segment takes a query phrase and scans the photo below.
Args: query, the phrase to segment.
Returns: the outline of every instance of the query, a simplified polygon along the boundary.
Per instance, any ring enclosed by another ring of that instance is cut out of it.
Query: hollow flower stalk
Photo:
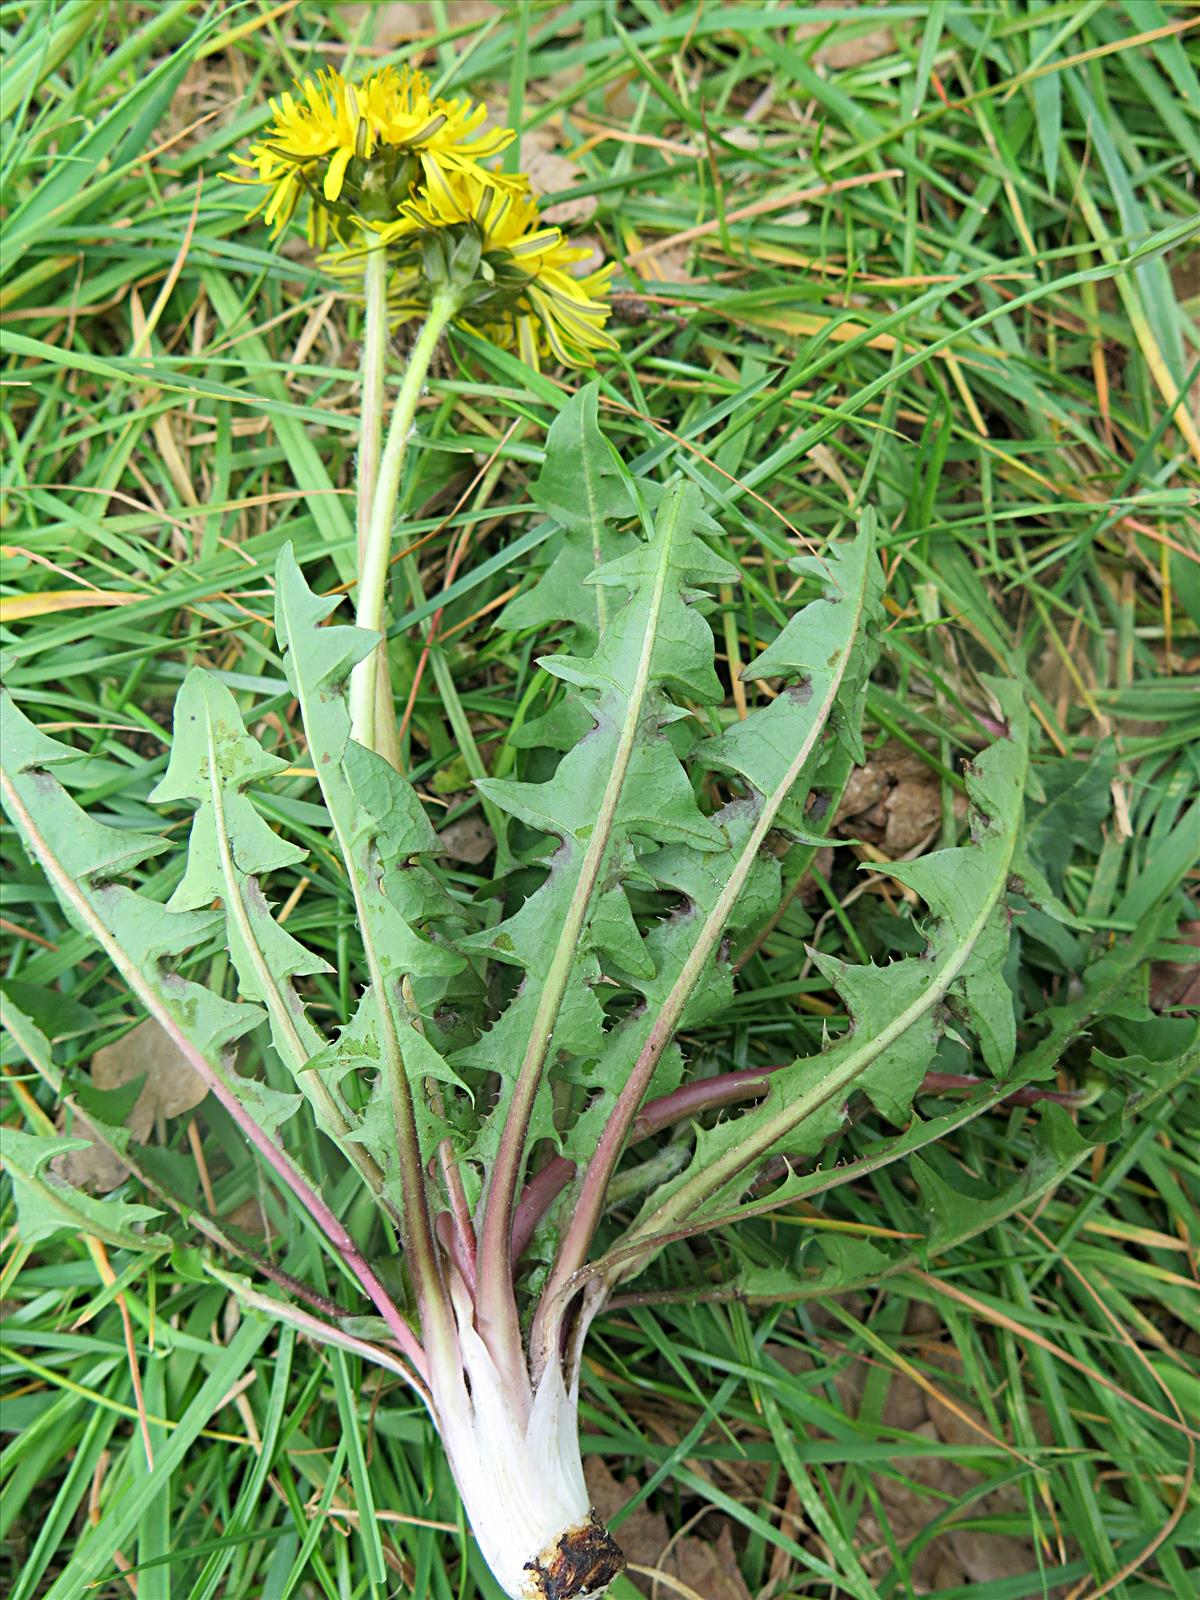
[[[429,365],[446,328],[455,321],[538,367],[547,358],[582,367],[616,345],[606,328],[611,264],[577,278],[572,270],[592,252],[566,243],[559,229],[542,225],[526,176],[497,173],[487,165],[514,140],[513,129],[488,127],[484,104],[434,95],[423,72],[385,66],[355,85],[334,69],[324,69],[271,102],[272,122],[230,178],[267,190],[255,208],[278,236],[307,197],[309,242],[331,251],[326,262],[335,273],[360,279],[365,306],[356,519],[359,580],[356,621],[373,632],[383,631],[393,523],[406,450]],[[355,739],[400,764],[384,640],[355,670],[351,699]],[[384,441],[385,371],[389,324],[417,317],[424,323],[412,346]]]

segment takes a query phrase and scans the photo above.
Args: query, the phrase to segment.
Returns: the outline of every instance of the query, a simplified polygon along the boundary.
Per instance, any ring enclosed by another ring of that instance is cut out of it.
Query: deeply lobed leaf
[[[592,656],[560,654],[539,663],[570,686],[566,703],[586,716],[589,727],[545,783],[484,779],[477,785],[490,800],[530,827],[559,840],[545,880],[514,914],[464,944],[518,968],[527,976],[502,1017],[455,1059],[466,1070],[497,1072],[501,1081],[497,1102],[472,1147],[472,1156],[486,1167],[494,1157],[508,1111],[516,1067],[524,1058],[539,1015],[538,977],[552,970],[566,923],[582,895],[586,902],[572,964],[554,1023],[549,1059],[561,1059],[566,1077],[604,1050],[605,1017],[595,986],[611,970],[649,981],[655,959],[631,912],[625,886],[631,875],[647,876],[646,849],[680,844],[702,853],[725,849],[723,833],[702,813],[691,782],[665,731],[685,712],[667,694],[672,690],[704,704],[722,697],[713,669],[712,633],[699,607],[705,585],[735,579],[737,571],[713,554],[700,535],[711,528],[694,485],[676,484],[662,498],[650,537],[589,574],[607,596],[607,622]],[[549,1082],[543,1079],[534,1102],[528,1142],[559,1139]],[[588,870],[595,828],[606,829],[594,889],[581,876]],[[614,769],[622,775],[609,817],[596,815]]]
[[[300,704],[311,757],[355,896],[369,979],[349,1024],[309,1059],[308,1070],[337,1086],[351,1072],[363,1078],[370,1092],[365,1113],[349,1137],[367,1150],[384,1175],[393,1204],[404,1212],[403,1187],[415,1157],[397,1137],[397,1120],[411,1128],[424,1161],[440,1140],[454,1131],[437,1109],[427,1085],[439,1082],[469,1098],[469,1091],[426,1035],[431,1016],[444,994],[447,980],[463,970],[465,963],[445,942],[430,938],[423,925],[454,910],[418,858],[439,851],[439,843],[410,784],[380,756],[351,741],[346,685],[351,668],[373,648],[373,638],[354,627],[324,624],[338,602],[317,597],[308,586],[288,546],[277,564],[276,625],[290,683]]]
[[[66,1152],[88,1148],[91,1141],[79,1138],[29,1134],[6,1126],[0,1129],[0,1157],[10,1178],[17,1207],[17,1232],[26,1245],[33,1245],[64,1231],[92,1236],[117,1249],[162,1251],[170,1248],[171,1241],[164,1235],[143,1232],[144,1225],[162,1213],[151,1207],[110,1197],[100,1198],[88,1195],[47,1169],[54,1157]]]
[[[929,913],[924,954],[881,966],[858,966],[813,952],[814,959],[844,1001],[850,1026],[821,1052],[772,1075],[762,1104],[698,1134],[692,1167],[650,1200],[624,1243],[649,1240],[685,1219],[700,1217],[730,1203],[770,1155],[814,1155],[840,1129],[849,1092],[861,1090],[892,1123],[903,1123],[953,1010],[976,1030],[999,1071],[1011,1057],[1013,1001],[1002,971],[1008,916],[1004,898],[1020,826],[1028,748],[1028,716],[1018,689],[1003,679],[988,684],[1007,720],[1007,732],[980,756],[967,778],[973,808],[971,843],[887,869],[922,895]]]

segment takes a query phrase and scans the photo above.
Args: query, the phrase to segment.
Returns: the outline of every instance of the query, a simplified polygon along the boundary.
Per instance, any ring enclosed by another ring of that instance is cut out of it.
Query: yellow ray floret
[[[250,159],[238,163],[253,172],[229,175],[242,182],[265,185],[269,192],[259,208],[276,233],[288,223],[306,192],[313,202],[309,234],[323,244],[332,221],[335,233],[362,222],[363,214],[390,215],[420,177],[428,184],[479,170],[479,164],[501,152],[515,137],[511,129],[485,129],[486,106],[463,99],[432,97],[428,77],[413,69],[388,67],[373,72],[356,86],[335,69],[325,68],[270,103],[274,119],[262,139],[250,147]]]
[[[398,260],[392,307],[402,317],[418,314],[424,303],[418,259],[421,239],[436,230],[475,230],[480,240],[481,269],[458,319],[501,347],[516,347],[526,363],[536,367],[548,353],[568,365],[591,365],[596,351],[618,348],[605,326],[611,312],[606,294],[616,265],[611,263],[581,277],[568,270],[593,254],[589,248],[569,245],[557,227],[544,225],[526,183],[496,182],[490,175],[463,171],[442,173],[401,205],[399,218],[372,230]]]

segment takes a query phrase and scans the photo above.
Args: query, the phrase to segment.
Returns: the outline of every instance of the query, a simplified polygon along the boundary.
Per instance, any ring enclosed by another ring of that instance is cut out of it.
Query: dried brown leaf
[[[173,1042],[155,1020],[146,1019],[117,1041],[98,1050],[91,1060],[92,1085],[103,1092],[121,1088],[145,1074],[145,1082],[125,1122],[133,1141],[146,1144],[160,1119],[182,1115],[197,1106],[205,1097],[207,1090]],[[77,1109],[70,1120],[71,1135],[94,1138],[91,1146],[56,1156],[50,1166],[58,1176],[80,1189],[103,1195],[118,1187],[129,1175],[130,1169],[110,1147],[100,1140],[92,1123]],[[59,1127],[66,1129],[65,1113],[59,1116]]]
[[[440,831],[438,836],[444,852],[450,859],[478,866],[495,849],[495,839],[491,829],[480,817],[467,816],[449,824]]]
[[[65,1110],[60,1111],[57,1121],[58,1130],[73,1137],[93,1139],[93,1143],[86,1148],[67,1151],[53,1157],[49,1169],[58,1177],[74,1187],[93,1194],[104,1195],[119,1187],[129,1177],[130,1169],[113,1149],[100,1141],[92,1123],[77,1109],[69,1119]]]
[[[130,1083],[144,1074],[145,1081],[126,1123],[135,1141],[146,1142],[158,1119],[179,1116],[199,1105],[207,1093],[205,1086],[176,1045],[156,1021],[148,1018],[111,1045],[103,1046],[92,1058],[91,1075],[93,1085],[99,1090],[112,1090]]]
[[[819,67],[843,69],[864,65],[894,52],[896,48],[891,25],[886,25],[855,36],[846,37],[846,25],[830,27],[835,18],[825,22],[801,25],[795,29],[794,38],[798,41],[829,30],[829,36],[814,54],[813,61]],[[832,11],[841,9],[855,0],[818,0],[818,3]]]
[[[688,1535],[676,1541],[660,1560],[659,1569],[709,1600],[751,1600],[750,1591],[740,1572],[729,1523],[721,1517],[720,1533],[714,1542],[698,1536]],[[657,1585],[659,1597],[669,1592],[664,1585]],[[706,1526],[716,1520],[715,1512],[704,1519]]]
[[[584,175],[577,164],[558,147],[553,130],[543,124],[521,136],[521,166],[529,177],[532,190],[539,200],[575,186]],[[598,202],[596,196],[584,196],[575,199],[544,205],[542,213],[545,220],[555,225],[570,228],[587,223],[596,212]]]

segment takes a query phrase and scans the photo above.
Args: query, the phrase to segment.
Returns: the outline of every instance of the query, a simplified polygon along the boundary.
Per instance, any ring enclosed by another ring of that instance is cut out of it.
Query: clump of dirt
[[[848,838],[858,838],[878,847],[890,859],[898,859],[930,843],[941,825],[941,784],[921,754],[895,740],[890,740],[872,754],[865,765],[853,770],[835,818],[834,832]]]
[[[708,1600],[751,1600],[750,1591],[739,1571],[730,1520],[717,1512],[707,1512],[699,1525],[704,1536],[691,1533],[672,1538],[665,1516],[642,1505],[622,1521],[616,1534],[627,1561],[627,1578],[639,1592],[651,1598],[681,1592],[668,1586],[670,1579]],[[638,1486],[632,1477],[622,1484],[599,1457],[590,1457],[585,1465],[585,1476],[597,1517],[605,1521],[623,1506]]]

